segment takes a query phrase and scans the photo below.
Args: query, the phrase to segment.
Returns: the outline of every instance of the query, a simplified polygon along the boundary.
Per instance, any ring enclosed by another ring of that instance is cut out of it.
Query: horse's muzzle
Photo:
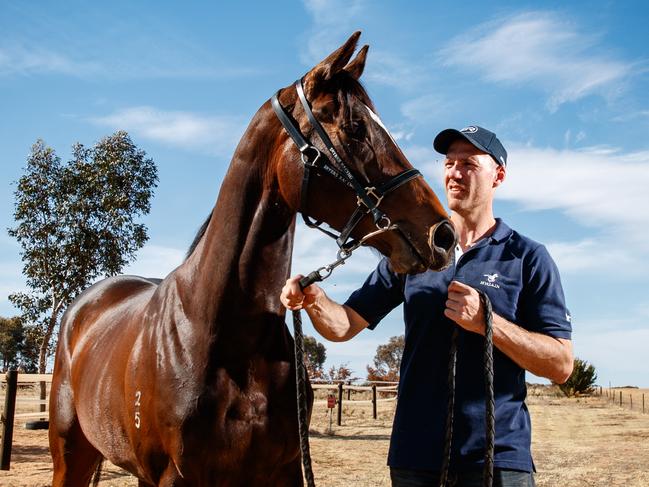
[[[457,237],[453,225],[448,219],[444,219],[432,227],[429,232],[429,245],[431,249],[433,261],[430,269],[437,270],[442,270],[449,266],[454,256],[454,250],[457,243]]]

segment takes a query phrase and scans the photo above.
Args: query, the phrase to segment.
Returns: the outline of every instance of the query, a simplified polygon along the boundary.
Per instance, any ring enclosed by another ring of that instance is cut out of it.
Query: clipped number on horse
[[[135,412],[135,426],[138,430],[141,426],[140,411],[139,409],[140,407],[141,391],[136,391],[135,396],[136,397],[135,404],[136,409]]]

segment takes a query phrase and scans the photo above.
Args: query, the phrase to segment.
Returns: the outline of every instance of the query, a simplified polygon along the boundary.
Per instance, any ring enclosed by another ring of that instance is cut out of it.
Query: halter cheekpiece
[[[302,79],[298,79],[294,84],[301,104],[310,124],[318,135],[335,164],[301,133],[300,129],[278,100],[279,91],[271,97],[271,104],[279,120],[299,150],[304,167],[301,195],[300,210],[305,224],[312,228],[316,228],[334,239],[344,255],[358,246],[359,241],[350,238],[352,232],[366,214],[371,214],[375,225],[381,232],[399,228],[392,224],[391,220],[379,207],[384,197],[402,185],[422,175],[417,169],[407,169],[380,186],[363,186],[353,174],[335,149],[329,136],[315,117],[304,92]],[[357,200],[357,207],[340,233],[336,234],[322,227],[322,221],[313,221],[306,213],[307,199],[311,170],[323,172],[333,177],[356,192]]]

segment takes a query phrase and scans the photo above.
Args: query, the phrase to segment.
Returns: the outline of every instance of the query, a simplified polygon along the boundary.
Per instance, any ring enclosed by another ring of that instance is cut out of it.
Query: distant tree
[[[9,230],[9,234],[16,238],[22,249],[23,272],[29,292],[12,294],[9,299],[21,311],[28,338],[39,342],[38,373],[45,372],[48,357],[53,346],[52,338],[62,312],[76,296],[97,278],[118,274],[148,239],[146,225],[136,222],[137,218],[149,212],[150,202],[157,179],[157,170],[154,162],[135,146],[126,132],[120,131],[102,139],[90,149],[78,143],[73,146],[73,159],[66,164],[40,139],[33,145],[22,177],[17,182],[14,217],[17,225]]]
[[[328,372],[326,375],[326,379],[333,382],[336,381],[342,381],[355,380],[352,376],[353,372],[349,368],[347,363],[344,363],[337,366],[333,365],[329,368]]]
[[[388,344],[378,346],[373,362],[374,366],[367,365],[367,379],[381,381],[399,381],[399,372],[405,344],[404,335],[396,336],[390,338]]]
[[[29,373],[37,373],[38,370],[40,351],[43,338],[43,330],[37,327],[32,326],[24,328],[24,339],[19,362],[18,367],[22,372]]]
[[[326,349],[324,345],[316,340],[314,337],[308,336],[304,336],[304,359],[308,374],[311,379],[323,379],[325,375],[324,370],[324,363],[326,359]]]
[[[569,397],[580,394],[586,394],[592,392],[597,378],[595,367],[587,362],[578,358],[575,358],[573,372],[567,381],[563,384],[557,384],[558,386],[565,395]]]
[[[19,367],[19,355],[22,349],[24,340],[24,330],[22,320],[18,317],[7,318],[5,317],[0,317],[0,358],[3,372],[15,368]]]

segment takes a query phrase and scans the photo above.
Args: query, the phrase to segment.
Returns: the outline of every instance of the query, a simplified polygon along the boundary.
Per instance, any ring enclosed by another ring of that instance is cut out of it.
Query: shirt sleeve
[[[531,331],[543,333],[556,338],[570,339],[572,330],[570,313],[567,307],[558,269],[544,245],[539,245],[531,253],[525,267],[525,280],[527,284],[523,290],[523,325]]]
[[[377,267],[368,277],[362,287],[355,291],[344,304],[354,310],[369,323],[368,328],[373,330],[379,322],[391,311],[396,307],[403,302],[403,279],[391,269],[387,258],[383,258],[379,263]]]

